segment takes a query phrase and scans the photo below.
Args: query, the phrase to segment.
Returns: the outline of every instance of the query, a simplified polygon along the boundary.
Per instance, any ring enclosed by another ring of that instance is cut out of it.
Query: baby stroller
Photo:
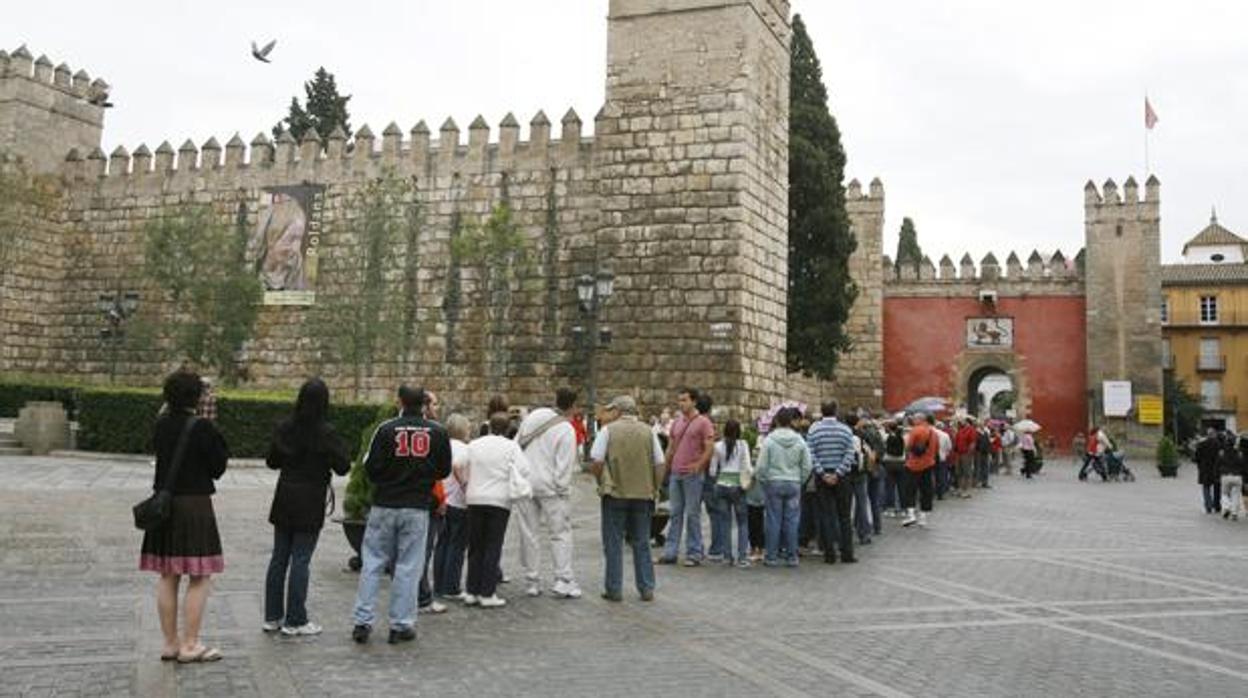
[[[1125,463],[1125,455],[1120,451],[1107,451],[1104,456],[1105,475],[1109,480],[1114,481],[1132,482],[1136,479],[1134,474]]]

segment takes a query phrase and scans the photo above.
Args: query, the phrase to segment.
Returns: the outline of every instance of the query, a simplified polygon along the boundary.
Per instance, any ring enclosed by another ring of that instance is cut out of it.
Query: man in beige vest
[[[609,601],[618,602],[622,600],[623,569],[623,547],[626,530],[630,533],[633,556],[635,581],[642,600],[651,601],[654,597],[655,580],[653,566],[649,551],[650,525],[665,460],[664,453],[657,437],[649,426],[638,419],[636,402],[631,396],[618,396],[609,403],[603,416],[610,420],[609,425],[599,431],[591,449],[592,471],[598,479],[601,502],[601,532],[605,561],[604,590],[602,597]]]

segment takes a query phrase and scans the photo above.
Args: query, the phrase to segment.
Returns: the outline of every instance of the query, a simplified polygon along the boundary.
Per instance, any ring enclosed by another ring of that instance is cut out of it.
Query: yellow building
[[[1206,409],[1204,426],[1238,431],[1239,424],[1248,424],[1248,241],[1219,225],[1215,213],[1207,227],[1184,245],[1182,263],[1162,266],[1162,287],[1163,361],[1166,370],[1183,382],[1190,393],[1200,396]]]

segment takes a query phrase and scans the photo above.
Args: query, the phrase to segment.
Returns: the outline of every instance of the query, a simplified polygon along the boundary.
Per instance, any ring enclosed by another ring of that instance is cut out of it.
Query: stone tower
[[[1131,381],[1132,396],[1163,394],[1160,265],[1160,182],[1151,175],[1145,184],[1144,200],[1140,199],[1136,180],[1128,178],[1120,192],[1113,180],[1108,180],[1100,191],[1090,180],[1085,187],[1086,283],[1086,347],[1090,416],[1096,421],[1103,417],[1103,380]],[[1151,453],[1162,433],[1161,426],[1140,426],[1134,407],[1128,418],[1104,418],[1112,434],[1126,435],[1131,450],[1137,453]]]
[[[604,313],[618,341],[602,358],[601,373],[605,392],[652,387],[639,396],[649,407],[671,401],[669,390],[653,386],[685,384],[710,389],[717,403],[734,410],[763,407],[784,390],[786,348],[788,105],[790,25],[788,0],[610,0],[606,104],[597,121],[596,176],[601,218],[593,252],[598,265],[610,265],[617,277],[617,296]]]
[[[883,228],[885,208],[884,188],[879,179],[873,179],[865,195],[857,179],[849,183],[846,194],[846,205],[857,246],[849,261],[850,276],[858,286],[858,294],[846,322],[846,330],[853,342],[851,349],[840,358],[832,393],[847,407],[881,408],[883,395],[883,294],[884,270],[880,261],[883,256]]]
[[[54,172],[62,166],[67,152],[76,147],[83,158],[100,147],[105,108],[109,87],[102,79],[92,80],[84,70],[73,74],[65,63],[56,66],[44,55],[35,60],[24,45],[10,54],[0,50],[0,150],[20,156],[36,172]]]

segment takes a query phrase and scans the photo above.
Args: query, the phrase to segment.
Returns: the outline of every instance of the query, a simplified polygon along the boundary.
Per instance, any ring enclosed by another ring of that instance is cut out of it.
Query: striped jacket
[[[808,433],[807,440],[814,462],[814,472],[819,476],[829,473],[842,477],[848,476],[856,464],[857,452],[854,446],[854,436],[849,427],[833,417],[826,417],[812,425]]]

